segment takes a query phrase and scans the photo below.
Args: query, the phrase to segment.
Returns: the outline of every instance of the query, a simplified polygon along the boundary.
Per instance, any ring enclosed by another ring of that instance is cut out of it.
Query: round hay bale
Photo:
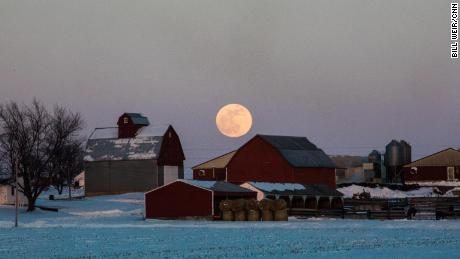
[[[237,221],[245,221],[247,220],[246,215],[246,211],[244,210],[238,210],[240,211],[235,211],[234,214],[234,220]]]
[[[258,209],[258,204],[257,200],[253,199],[249,199],[251,200],[247,200],[246,205],[246,210],[258,210],[259,208]]]
[[[259,201],[259,208],[262,210],[272,210],[273,208],[273,200],[267,199],[261,199],[263,200]]]
[[[283,210],[287,208],[287,204],[285,200],[283,199],[277,199],[273,201],[273,210],[277,211],[278,210]]]
[[[273,212],[270,210],[262,210],[261,213],[262,217],[262,221],[273,221]]]
[[[238,200],[234,200],[231,202],[232,206],[231,207],[234,212],[245,210],[246,206],[246,202],[247,203],[245,199],[236,199]]]
[[[225,199],[227,200],[222,200],[219,205],[219,209],[222,211],[227,211],[231,210],[232,206],[232,202],[233,201]]]
[[[224,210],[222,213],[222,220],[227,221],[232,221],[234,220],[234,216],[232,211],[230,210]]]
[[[254,210],[248,210],[247,213],[247,220],[250,221],[260,221],[260,214],[258,209]]]
[[[287,209],[282,209],[284,210],[276,210],[274,213],[274,220],[277,221],[288,221],[288,216]]]

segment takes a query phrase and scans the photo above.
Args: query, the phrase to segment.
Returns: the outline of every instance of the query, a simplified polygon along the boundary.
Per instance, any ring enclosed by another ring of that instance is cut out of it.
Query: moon
[[[219,131],[225,136],[235,138],[240,137],[248,133],[252,126],[252,117],[250,112],[247,108],[242,105],[238,104],[227,104],[221,108],[218,112],[216,116],[216,125]]]

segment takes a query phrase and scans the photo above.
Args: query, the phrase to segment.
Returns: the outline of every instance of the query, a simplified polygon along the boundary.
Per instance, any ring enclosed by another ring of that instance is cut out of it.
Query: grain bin
[[[402,163],[402,150],[401,145],[398,141],[394,140],[393,140],[388,144],[386,145],[385,160],[385,166],[388,167],[396,167],[401,165]]]

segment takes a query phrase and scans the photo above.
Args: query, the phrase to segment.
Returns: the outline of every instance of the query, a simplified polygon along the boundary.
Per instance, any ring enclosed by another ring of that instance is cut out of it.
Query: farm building
[[[218,206],[221,200],[227,199],[250,198],[256,198],[256,193],[252,191],[227,182],[217,181],[178,180],[150,191],[145,194],[145,218],[211,218],[215,215],[221,215]]]
[[[227,179],[227,166],[229,162],[236,152],[237,151],[232,151],[216,158],[210,160],[206,162],[193,167],[193,179],[198,180],[212,180],[221,181]]]
[[[448,185],[450,183],[454,185],[460,180],[460,150],[452,148],[449,148],[410,163],[403,166],[403,170],[405,183],[417,183],[425,185],[430,184],[435,186],[443,182]]]
[[[0,179],[0,205],[11,205],[15,204],[16,196],[15,190],[13,186],[14,185],[14,181],[5,179]],[[19,205],[22,206],[26,206],[27,204],[27,199],[22,192],[18,192],[18,197]],[[22,182],[22,178],[17,178],[20,183]]]
[[[194,179],[200,179],[215,180],[224,178],[222,175],[225,171],[227,181],[239,184],[249,181],[263,182],[284,183],[323,184],[333,188],[336,186],[335,177],[335,172],[336,166],[324,152],[304,137],[279,136],[265,135],[256,135],[236,151],[217,158],[197,166],[193,170]]]
[[[339,209],[343,207],[343,194],[334,189],[324,185],[308,185],[288,183],[277,183],[255,182],[246,182],[240,185],[242,187],[253,191],[257,193],[257,200],[261,200],[265,198],[270,199],[285,199],[289,209]]]
[[[147,118],[137,113],[125,113],[119,117],[118,127],[102,128],[96,128],[87,141],[86,152],[84,159],[85,163],[85,195],[94,195],[133,192],[143,192],[171,182],[175,180],[183,178],[183,162],[185,158],[178,135],[171,125],[156,127],[151,127]]]

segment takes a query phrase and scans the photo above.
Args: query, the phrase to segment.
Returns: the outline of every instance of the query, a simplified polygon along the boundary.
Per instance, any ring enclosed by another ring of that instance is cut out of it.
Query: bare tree
[[[59,194],[62,194],[64,188],[66,185],[69,189],[69,199],[71,199],[71,192],[70,188],[72,185],[72,181],[74,177],[80,173],[83,169],[83,157],[82,142],[78,140],[74,140],[74,142],[66,144],[63,148],[61,152],[55,155],[50,164],[50,171],[52,171],[52,185],[57,189]]]
[[[48,112],[45,107],[41,102],[34,100],[30,106],[26,105],[19,105],[15,102],[11,102],[0,106],[0,123],[3,133],[0,143],[1,150],[8,158],[12,174],[14,176],[16,168],[14,165],[17,160],[18,175],[22,178],[22,183],[18,184],[18,190],[22,192],[28,200],[28,206],[27,211],[34,211],[36,200],[44,189],[48,187],[55,172],[51,170],[53,158],[60,154],[66,145],[73,142],[81,128],[83,123],[80,114],[71,112],[66,109],[59,106],[55,106],[53,113]]]

